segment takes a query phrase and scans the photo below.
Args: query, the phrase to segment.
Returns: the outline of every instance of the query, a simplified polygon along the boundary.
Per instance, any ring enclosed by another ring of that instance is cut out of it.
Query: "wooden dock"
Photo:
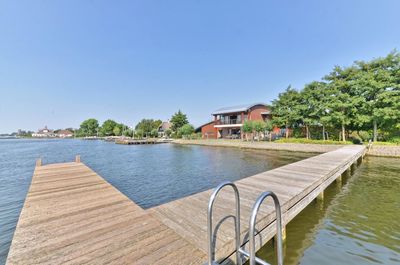
[[[174,231],[152,216],[150,212],[143,210],[84,164],[75,162],[69,163],[36,166],[30,188],[19,219],[7,260],[7,264],[142,264],[199,264],[206,260],[206,254],[180,236]]]
[[[241,238],[244,248],[248,250],[247,243],[248,226],[252,207],[257,197],[264,191],[272,191],[277,194],[281,204],[283,225],[287,224],[311,202],[318,197],[323,200],[323,190],[336,180],[341,181],[342,174],[362,159],[366,150],[364,146],[351,145],[342,148],[281,167],[243,179],[235,182],[239,190],[241,203]],[[190,241],[203,251],[207,252],[207,206],[212,190],[203,192],[164,204],[149,210],[166,225],[175,231],[181,236]],[[220,262],[230,264],[234,260],[234,225],[233,218],[229,218],[218,224],[218,232],[216,236],[216,256]],[[269,241],[276,234],[275,221],[275,212],[272,200],[268,199],[261,208],[258,216],[256,230],[260,232],[256,240],[257,249]],[[234,195],[229,188],[221,193],[215,204],[214,213],[214,220],[221,220],[228,215],[235,216]]]
[[[14,236],[6,264],[201,264],[207,261],[207,206],[211,190],[203,192],[146,210],[142,209],[89,168],[79,162],[36,166],[32,181]],[[246,249],[249,217],[252,206],[261,192],[270,190],[278,194],[282,207],[283,224],[285,225],[312,201],[318,197],[323,200],[323,190],[335,180],[340,181],[342,175],[354,164],[361,160],[365,152],[365,146],[351,145],[237,181],[241,200],[241,239]],[[226,264],[232,263],[234,255],[234,228],[232,218],[226,216],[234,213],[233,194],[228,189],[220,194],[215,204],[214,222],[217,226],[216,243],[216,256]],[[257,248],[275,235],[274,212],[271,201],[265,201],[258,216],[257,229],[259,233],[257,240]]]

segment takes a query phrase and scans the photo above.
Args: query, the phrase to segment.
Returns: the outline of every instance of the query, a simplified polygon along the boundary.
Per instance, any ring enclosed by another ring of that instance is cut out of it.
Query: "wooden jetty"
[[[7,260],[7,264],[139,264],[186,264],[195,263],[199,264],[206,260],[206,254],[200,251],[196,247],[152,216],[150,212],[143,210],[93,171],[79,162],[46,165],[42,167],[40,161],[35,169],[31,185],[19,219]]]
[[[77,159],[77,162],[41,166],[40,162],[35,169],[32,181],[14,236],[6,264],[202,264],[207,261],[207,205],[212,189],[146,210],[142,209]],[[340,182],[342,176],[365,155],[365,146],[351,145],[240,180],[234,183],[239,187],[241,203],[241,241],[246,250],[249,217],[253,204],[261,192],[270,190],[278,194],[282,207],[283,224],[285,225],[312,201],[317,198],[323,201],[323,190],[335,180]],[[234,263],[234,232],[233,219],[228,216],[234,214],[234,194],[228,189],[221,192],[215,204],[214,215],[214,223],[217,227],[216,240],[216,255],[219,261],[225,264]],[[271,201],[266,201],[259,212],[257,223],[257,248],[269,241],[275,234],[275,214]]]

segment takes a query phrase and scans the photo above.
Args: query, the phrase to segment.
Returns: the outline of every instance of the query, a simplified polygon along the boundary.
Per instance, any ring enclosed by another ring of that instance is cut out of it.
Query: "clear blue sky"
[[[290,84],[298,88],[313,80],[317,80],[330,71],[334,65],[350,65],[354,60],[367,59],[383,56],[400,45],[400,24],[399,19],[400,1],[345,0],[325,1],[232,1],[149,0],[135,1],[38,1],[13,1],[0,1],[0,132],[11,132],[20,128],[35,130],[46,125],[51,128],[78,127],[83,119],[93,117],[102,122],[109,117],[132,126],[143,117],[166,119],[179,109],[187,113],[191,123],[198,125],[211,119],[210,113],[215,109],[226,106],[256,102],[269,102]]]

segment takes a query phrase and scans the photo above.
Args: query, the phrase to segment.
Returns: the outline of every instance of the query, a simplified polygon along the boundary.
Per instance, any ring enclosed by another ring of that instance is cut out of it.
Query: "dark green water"
[[[285,265],[303,264],[308,265],[335,265],[339,264],[354,265],[382,264],[389,265],[400,264],[400,159],[388,158],[367,157],[364,161],[356,170],[352,176],[345,178],[341,185],[334,183],[326,190],[324,202],[315,202],[310,205],[287,226],[287,240],[285,246]],[[276,263],[272,242],[259,251],[258,256],[263,258],[274,264]]]

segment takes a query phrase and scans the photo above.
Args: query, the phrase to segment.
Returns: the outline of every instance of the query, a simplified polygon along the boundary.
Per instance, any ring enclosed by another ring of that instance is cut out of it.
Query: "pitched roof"
[[[64,134],[69,135],[67,134],[72,134],[74,133],[68,130],[61,130],[56,133],[58,134]]]
[[[164,131],[171,128],[172,124],[168,121],[165,121],[161,123],[159,127],[159,131],[160,129]]]
[[[213,115],[224,114],[228,113],[232,113],[246,111],[253,107],[258,105],[262,105],[267,106],[267,104],[263,103],[255,103],[251,104],[248,104],[235,106],[227,107],[222,108],[218,109],[211,114]]]
[[[201,132],[202,127],[206,126],[207,125],[211,124],[215,122],[213,119],[212,121],[210,121],[206,123],[203,124],[195,129],[195,132]]]

